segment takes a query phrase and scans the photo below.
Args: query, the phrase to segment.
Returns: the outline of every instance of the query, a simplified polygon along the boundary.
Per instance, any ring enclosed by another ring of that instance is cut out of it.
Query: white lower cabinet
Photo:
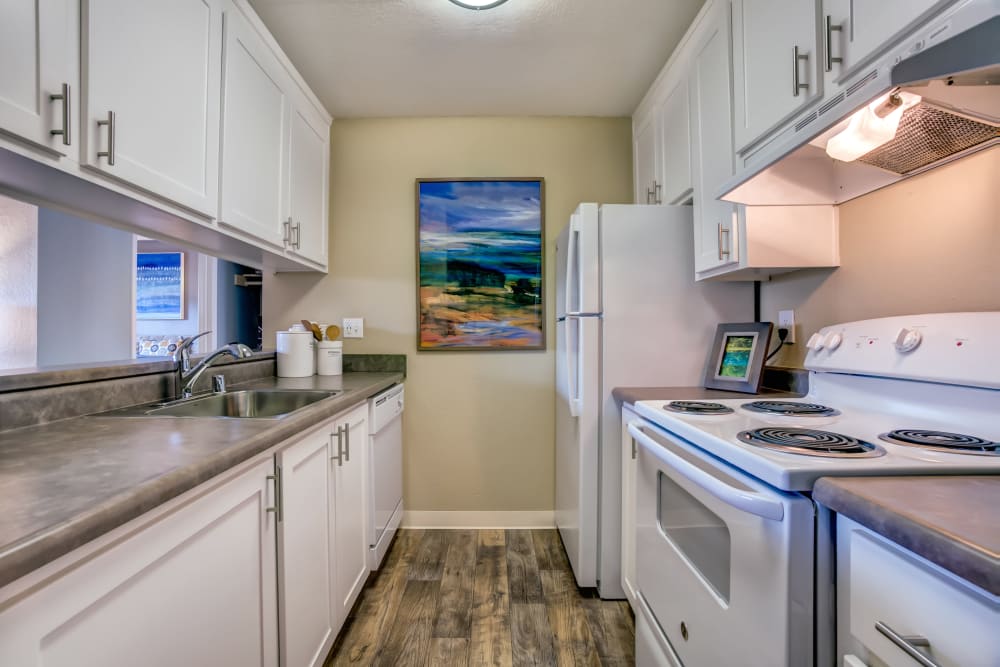
[[[211,490],[137,527],[136,531],[7,600],[0,599],[0,664],[13,666],[44,665],[48,667],[99,667],[143,665],[147,667],[217,667],[221,665],[278,666],[275,542],[277,517],[267,509],[273,504],[273,460],[268,456],[227,481],[207,483]]]
[[[334,612],[342,621],[350,610],[361,591],[369,574],[368,555],[366,496],[368,421],[368,403],[362,403],[337,420],[336,428],[341,432],[339,437],[334,433],[333,444],[337,450],[332,453],[334,464],[333,471],[332,520],[334,525],[332,530],[335,578],[334,583]]]
[[[622,516],[621,555],[622,587],[630,604],[638,617],[636,594],[636,507],[635,488],[637,457],[636,443],[628,431],[628,425],[639,417],[630,407],[624,406],[622,412],[622,434],[621,441],[622,499],[621,506]]]
[[[322,594],[332,589],[334,563],[330,535],[333,508],[331,504],[333,475],[331,467],[330,428],[324,427],[279,452],[277,458],[282,490],[282,503],[278,534],[278,552],[280,603],[280,640],[283,665],[322,665],[335,636],[337,623],[330,595]]]
[[[290,445],[280,447],[277,457],[282,501],[279,519],[278,543],[281,664],[298,667],[322,665],[337,634],[368,577],[365,494],[368,406],[365,402],[334,418]]]
[[[926,560],[920,556],[843,516],[837,516],[837,601],[838,663],[850,667],[908,667],[919,664],[931,664],[943,667],[986,667],[1000,664],[1000,602],[997,597]]]
[[[368,404],[365,400],[302,436],[298,436],[217,477],[0,590],[0,665],[62,667],[212,667],[239,665],[304,667],[321,666],[368,577],[367,500]]]

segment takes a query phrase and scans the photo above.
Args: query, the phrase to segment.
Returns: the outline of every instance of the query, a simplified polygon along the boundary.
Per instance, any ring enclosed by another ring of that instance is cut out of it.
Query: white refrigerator
[[[695,282],[692,209],[681,206],[605,205],[583,203],[576,210],[557,239],[556,366],[556,521],[579,587],[596,587],[602,598],[625,598],[621,583],[621,514],[620,409],[611,394],[619,386],[701,386],[706,355],[719,322],[753,321],[752,283]]]

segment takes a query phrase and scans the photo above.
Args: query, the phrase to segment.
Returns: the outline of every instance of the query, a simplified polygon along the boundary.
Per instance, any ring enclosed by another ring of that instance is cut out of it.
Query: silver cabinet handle
[[[654,181],[654,204],[662,204],[662,200],[661,195],[662,184],[658,183]]]
[[[107,120],[97,120],[98,127],[107,125],[108,129],[107,151],[101,151],[97,152],[97,158],[106,157],[109,166],[115,165],[115,140],[116,118],[115,112],[109,110]]]
[[[344,458],[343,445],[343,440],[344,426],[338,426],[336,432],[330,434],[331,442],[331,447],[334,435],[336,435],[337,441],[337,455],[331,456],[331,460],[337,461],[338,466],[342,466]]]
[[[941,667],[939,663],[930,658],[927,654],[919,650],[918,647],[930,648],[930,641],[923,636],[901,635],[880,620],[875,623],[876,629],[917,662],[925,667]]]
[[[825,20],[826,31],[825,34],[826,38],[825,43],[825,71],[828,72],[832,71],[833,63],[843,63],[843,57],[834,57],[832,54],[832,33],[835,31],[842,32],[843,28],[843,24],[832,24],[832,19],[830,15],[826,15]]]
[[[799,48],[796,44],[793,48],[793,96],[797,97],[800,93],[798,92],[802,89],[809,90],[809,83],[800,83],[799,70],[799,61],[804,59],[808,64],[808,54],[800,54]]]
[[[287,247],[291,244],[291,231],[292,219],[290,216],[287,220],[282,223],[283,233],[283,245]]]
[[[345,425],[345,447],[344,458],[345,462],[349,462],[350,458],[350,440],[351,426],[349,423]]]
[[[295,231],[293,246],[296,250],[300,249],[301,233],[301,224],[302,223],[298,222],[293,225],[294,233]]]
[[[653,189],[647,188],[646,193],[646,204],[649,204],[654,203],[650,200],[653,198],[654,194],[654,189]],[[654,183],[654,187],[655,189],[655,181]]]
[[[724,228],[722,222],[717,224],[718,259],[721,260],[730,255],[728,236],[730,234],[730,230]],[[727,236],[725,244],[723,238],[724,233]]]
[[[55,136],[62,136],[62,143],[67,146],[71,146],[71,133],[70,129],[71,107],[71,90],[68,83],[62,83],[60,94],[49,94],[50,101],[62,100],[62,128],[57,130],[50,130],[50,135]]]
[[[282,471],[280,467],[276,466],[274,475],[267,475],[266,479],[274,481],[274,493],[275,497],[274,506],[265,508],[267,512],[275,514],[278,522],[283,521],[282,485]]]

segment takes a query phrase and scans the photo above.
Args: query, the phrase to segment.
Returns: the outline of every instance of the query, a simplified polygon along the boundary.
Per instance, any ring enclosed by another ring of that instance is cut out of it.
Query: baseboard
[[[554,528],[554,510],[534,511],[430,511],[406,510],[403,517],[402,528]]]

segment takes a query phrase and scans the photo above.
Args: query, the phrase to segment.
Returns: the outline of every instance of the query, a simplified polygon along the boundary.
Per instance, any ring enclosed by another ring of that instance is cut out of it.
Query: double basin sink
[[[279,419],[289,414],[319,401],[343,393],[338,390],[249,389],[236,391],[210,394],[166,403],[140,405],[104,413],[99,416],[150,417],[248,418],[262,418]]]

